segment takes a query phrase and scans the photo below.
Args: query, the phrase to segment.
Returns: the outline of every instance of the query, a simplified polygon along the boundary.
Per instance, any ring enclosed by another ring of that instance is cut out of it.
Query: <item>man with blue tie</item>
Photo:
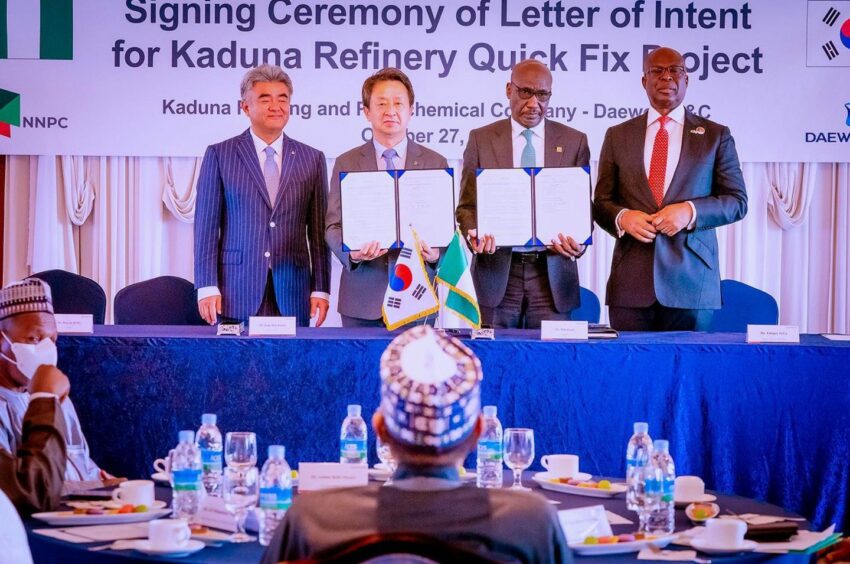
[[[383,327],[381,308],[388,281],[388,274],[398,258],[400,250],[381,249],[378,241],[364,242],[359,250],[347,251],[343,249],[342,240],[343,227],[339,173],[402,169],[435,169],[448,167],[446,159],[441,155],[407,138],[407,125],[412,115],[414,96],[412,84],[407,76],[399,69],[385,68],[372,75],[363,83],[362,94],[365,116],[371,124],[373,139],[340,155],[336,160],[331,177],[331,185],[326,222],[326,241],[343,266],[340,282],[338,309],[344,327]],[[439,251],[420,240],[420,250],[429,268],[439,260]]]
[[[721,305],[718,247],[714,228],[741,220],[747,212],[747,195],[734,141],[727,127],[691,113],[683,104],[689,80],[683,57],[673,49],[662,47],[650,52],[644,62],[642,82],[651,106],[647,113],[608,129],[602,148],[594,200],[594,218],[601,227],[617,238],[606,294],[612,328],[628,331],[662,331],[707,330],[715,309]]]
[[[323,323],[329,306],[330,255],[323,239],[327,186],[326,163],[323,153],[282,134],[289,119],[293,87],[289,76],[277,66],[263,65],[247,72],[241,83],[241,110],[250,119],[250,128],[240,135],[209,147],[204,157],[199,178],[195,222],[195,279],[200,314],[210,324],[215,323],[219,315],[228,320],[246,320],[250,316],[295,316],[299,326],[308,326],[310,317],[315,317],[317,327]]]
[[[579,288],[578,273],[575,260],[583,254],[585,248],[571,237],[560,234],[558,239],[549,241],[546,249],[531,247],[497,247],[493,234],[477,233],[477,199],[476,168],[581,167],[589,165],[589,150],[586,134],[544,117],[552,94],[552,76],[547,66],[539,61],[531,59],[516,64],[505,90],[510,103],[511,117],[471,131],[464,154],[460,196],[456,217],[462,232],[468,236],[475,254],[473,276],[484,325],[506,328],[539,328],[542,320],[569,320],[571,311],[579,306]]]

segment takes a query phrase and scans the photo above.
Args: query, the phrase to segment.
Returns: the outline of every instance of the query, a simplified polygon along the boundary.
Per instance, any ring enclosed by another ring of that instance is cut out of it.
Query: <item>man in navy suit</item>
[[[246,320],[250,316],[295,316],[300,326],[308,326],[310,317],[316,317],[316,326],[323,324],[329,305],[330,254],[323,239],[327,188],[326,162],[323,153],[282,134],[290,115],[292,84],[287,74],[277,66],[263,65],[247,72],[241,84],[241,108],[252,124],[244,133],[207,148],[200,172],[195,222],[195,278],[200,315],[212,325],[219,315],[228,320]]]
[[[747,196],[734,141],[728,128],[691,113],[682,105],[688,84],[688,77],[682,56],[671,48],[657,48],[646,57],[642,81],[651,105],[648,113],[610,128],[607,132],[601,152],[594,202],[594,218],[600,226],[617,238],[607,290],[607,299],[612,327],[622,330],[647,331],[704,330],[710,323],[713,311],[721,306],[717,240],[714,228],[741,220],[747,212]]]

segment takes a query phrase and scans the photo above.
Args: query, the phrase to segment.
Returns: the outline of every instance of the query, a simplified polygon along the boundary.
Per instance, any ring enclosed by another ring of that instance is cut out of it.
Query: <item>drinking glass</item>
[[[229,539],[234,543],[254,542],[257,538],[247,534],[245,530],[245,523],[248,512],[256,506],[259,493],[259,474],[256,467],[237,467],[229,466],[223,471],[222,490],[222,496],[227,510],[233,514],[236,520],[237,530]]]
[[[532,429],[522,428],[509,428],[504,430],[503,449],[503,454],[506,465],[513,471],[514,477],[514,483],[511,488],[515,490],[531,490],[521,485],[521,477],[522,471],[530,466],[534,458],[534,435]]]
[[[384,485],[387,486],[392,485],[393,481],[393,475],[397,467],[397,462],[394,458],[388,444],[384,442],[376,435],[377,454],[379,459],[387,468],[389,472],[389,475]]]
[[[251,432],[230,432],[226,434],[225,445],[225,459],[227,466],[237,468],[247,468],[256,466],[257,460],[257,446],[255,433]]]

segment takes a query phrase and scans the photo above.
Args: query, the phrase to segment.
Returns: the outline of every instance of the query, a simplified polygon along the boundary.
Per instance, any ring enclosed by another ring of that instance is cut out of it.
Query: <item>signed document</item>
[[[580,167],[560,168],[540,168],[534,177],[536,227],[535,236],[545,245],[549,245],[553,239],[557,240],[559,234],[570,236],[578,243],[583,243],[591,237],[592,225],[590,174]]]
[[[404,239],[410,233],[406,226],[411,225],[420,239],[432,247],[447,247],[455,233],[455,207],[453,174],[444,169],[431,169],[429,170],[413,170],[399,171],[398,178],[399,228],[399,238],[406,247],[413,243]]]
[[[479,238],[484,234],[493,234],[498,246],[517,246],[530,245],[533,232],[531,174],[526,169],[480,169],[477,178],[477,220]]]

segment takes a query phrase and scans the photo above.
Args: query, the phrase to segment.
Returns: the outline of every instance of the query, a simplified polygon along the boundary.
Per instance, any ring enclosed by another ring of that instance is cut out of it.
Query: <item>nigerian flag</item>
[[[69,60],[73,59],[73,0],[0,0],[0,59],[38,59]]]
[[[447,287],[449,291],[445,301],[445,308],[450,310],[474,328],[481,328],[481,317],[476,294],[470,270],[471,260],[471,254],[462,237],[460,231],[456,230],[455,235],[446,250],[442,261],[439,267],[436,280]]]

